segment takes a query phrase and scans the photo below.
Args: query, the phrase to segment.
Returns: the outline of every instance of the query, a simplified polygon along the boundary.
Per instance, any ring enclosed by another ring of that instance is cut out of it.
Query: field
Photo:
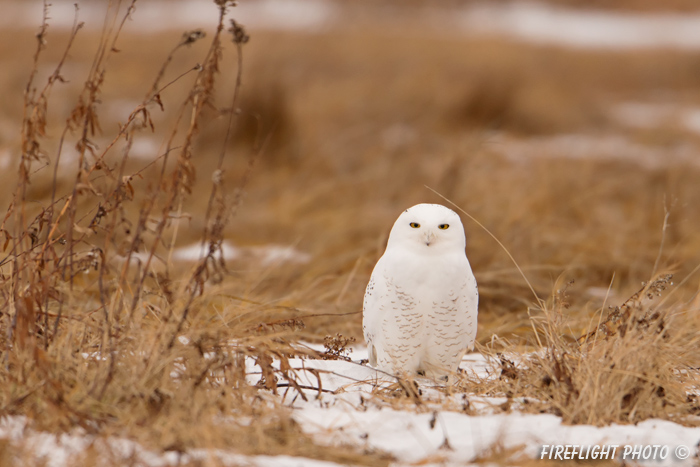
[[[51,7],[42,27],[41,8],[34,24],[3,27],[0,126],[0,203],[6,210],[0,230],[3,252],[0,262],[0,381],[0,465],[317,465],[396,465],[486,463],[501,465],[541,464],[533,441],[508,432],[455,439],[463,423],[537,424],[539,419],[592,445],[607,442],[622,433],[641,444],[665,430],[668,442],[697,442],[700,309],[700,63],[696,50],[676,48],[584,48],[521,41],[496,35],[441,31],[392,2],[356,5],[330,27],[294,29],[232,25],[238,6],[200,1],[209,21],[201,32],[138,21],[141,2],[115,2],[105,17],[76,12],[85,26],[52,27]],[[454,387],[380,376],[359,363],[365,353],[360,317],[364,288],[398,213],[420,201],[444,204],[460,213],[467,233],[467,252],[480,289],[478,342]],[[374,413],[401,423],[430,425],[421,456],[372,430]],[[653,10],[651,3],[638,0],[615,10]],[[542,430],[538,442],[563,440]],[[393,22],[384,7],[403,11]]]

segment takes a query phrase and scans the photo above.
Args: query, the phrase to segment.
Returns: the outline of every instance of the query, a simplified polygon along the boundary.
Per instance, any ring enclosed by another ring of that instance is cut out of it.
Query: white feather
[[[446,376],[456,371],[464,353],[473,347],[477,325],[478,292],[476,282],[466,255],[464,230],[459,216],[453,211],[441,205],[419,204],[401,214],[392,228],[386,250],[375,266],[365,293],[363,312],[363,328],[369,351],[370,364],[382,370],[396,374],[412,374],[419,372],[433,377]]]

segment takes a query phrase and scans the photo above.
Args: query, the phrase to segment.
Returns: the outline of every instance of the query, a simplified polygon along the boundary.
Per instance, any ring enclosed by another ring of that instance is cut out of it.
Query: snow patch
[[[208,246],[201,243],[194,243],[187,246],[176,248],[173,252],[172,259],[176,261],[193,262],[200,260],[206,255]],[[240,250],[228,242],[224,242],[221,246],[221,252],[225,260],[231,260],[237,258],[240,254]]]
[[[631,49],[639,48],[662,47],[688,49],[700,49],[700,30],[697,26],[700,22],[700,13],[675,14],[669,13],[642,14],[636,13],[613,13],[605,11],[571,9],[530,2],[520,1],[503,3],[485,3],[465,8],[461,16],[461,24],[464,30],[476,34],[492,34],[503,35],[530,42],[587,48]]]
[[[621,123],[631,127],[644,128],[651,128],[666,125],[677,124],[689,131],[700,133],[700,107],[684,106],[672,103],[625,102],[613,106],[610,111],[611,116]]]
[[[300,263],[307,263],[312,258],[309,254],[299,251],[291,246],[275,245],[271,245],[251,247],[237,247],[226,241],[220,246],[225,260],[229,260],[238,259],[246,257],[254,259],[264,266],[285,262]],[[200,260],[206,253],[208,247],[204,246],[200,243],[195,243],[187,246],[178,248],[173,251],[172,257],[175,261],[192,262]]]
[[[292,404],[295,418],[300,424],[303,430],[324,444],[347,443],[388,452],[396,457],[399,465],[406,463],[423,463],[438,459],[445,465],[462,465],[498,443],[506,449],[525,445],[525,454],[538,459],[542,444],[619,445],[618,456],[622,454],[622,445],[668,445],[672,454],[678,444],[694,448],[700,438],[700,428],[685,427],[665,420],[650,420],[634,425],[613,425],[602,427],[587,425],[563,425],[560,417],[550,414],[496,413],[474,416],[455,409],[462,403],[462,394],[448,395],[436,390],[428,380],[420,380],[424,402],[422,407],[409,407],[402,411],[371,402],[373,386],[354,383],[337,388],[334,395],[324,392],[304,401],[297,397]],[[321,373],[324,386],[335,387],[332,375],[360,375],[353,362],[325,361],[321,367],[315,360],[313,366],[326,370]],[[488,364],[482,355],[472,354],[466,356],[461,365],[464,371],[482,371]],[[471,407],[496,406],[504,401],[496,397],[478,397],[466,394]],[[692,459],[681,461],[671,455],[666,460],[652,462],[658,466],[692,465]],[[443,448],[446,439],[452,449]],[[452,410],[444,409],[452,403]]]
[[[361,449],[378,449],[396,456],[396,465],[435,463],[442,465],[463,465],[497,444],[506,449],[524,446],[524,454],[539,459],[543,444],[618,445],[617,458],[625,445],[668,445],[671,454],[664,460],[648,462],[657,466],[693,466],[693,459],[679,460],[672,455],[676,446],[682,445],[694,450],[700,438],[700,428],[682,426],[668,421],[651,419],[634,425],[612,425],[601,427],[586,425],[563,425],[560,417],[550,414],[525,414],[515,411],[504,413],[499,410],[482,410],[486,407],[497,407],[505,398],[476,396],[469,394],[453,394],[438,389],[432,381],[420,378],[418,382],[423,395],[420,408],[411,404],[390,406],[375,397],[376,392],[393,384],[393,379],[355,361],[333,360],[292,359],[291,367],[313,369],[313,373],[299,371],[300,376],[308,375],[298,382],[311,388],[304,390],[307,399],[292,397],[280,390],[283,402],[293,408],[293,416],[307,434],[329,447],[340,443],[354,445]],[[73,433],[59,436],[32,431],[24,417],[5,417],[0,420],[0,437],[22,446],[38,458],[44,459],[50,467],[62,467],[68,464],[71,456],[78,455],[94,442],[102,452],[111,452],[113,458],[131,459],[144,465],[157,467],[214,458],[224,465],[330,467],[335,463],[285,456],[245,456],[226,450],[193,449],[181,455],[173,452],[157,453],[146,449],[134,442],[119,438],[96,438],[76,429]],[[481,354],[469,354],[462,360],[461,369],[467,372],[488,373],[488,362]],[[463,410],[465,401],[481,415],[470,415]],[[256,366],[250,358],[245,365],[253,378]],[[366,357],[366,349],[353,349],[353,357]],[[444,449],[446,439],[452,449]],[[320,379],[322,391],[316,390]]]
[[[502,154],[507,158],[513,161],[522,163],[535,158],[566,158],[580,160],[609,160],[626,161],[650,169],[654,169],[666,167],[670,164],[677,165],[688,165],[700,167],[699,150],[692,143],[680,143],[667,147],[652,147],[634,142],[624,136],[612,134],[593,135],[581,134],[565,134],[550,136],[521,139],[510,137],[504,134],[496,134],[491,137],[487,144],[492,151]]]
[[[519,0],[518,2],[489,2],[452,6],[431,5],[423,8],[403,7],[400,15],[388,15],[386,22],[400,22],[397,17],[422,24],[424,30],[440,34],[445,33],[467,35],[500,35],[523,41],[583,48],[633,49],[638,48],[661,47],[700,50],[700,13],[628,13],[589,9],[575,9]],[[238,6],[229,10],[229,15],[250,29],[314,32],[345,27],[348,15],[359,8],[351,2],[325,0],[259,0],[239,2]],[[209,27],[219,13],[213,2],[206,0],[153,0],[136,4],[136,11],[126,26],[126,33],[147,34],[169,30],[180,30]],[[3,13],[0,17],[0,28],[30,27],[39,26],[42,16],[42,2],[9,1],[3,3]],[[49,10],[51,28],[69,30],[74,22],[75,10],[73,0],[53,0]],[[99,30],[102,26],[107,10],[105,2],[83,2],[79,4],[79,21],[84,21],[86,29]],[[366,17],[381,18],[385,8],[369,4],[362,7]],[[124,5],[119,14],[124,15]]]
[[[260,0],[253,2],[239,2],[238,6],[229,10],[229,14],[242,24],[253,29],[300,30],[310,31],[320,29],[333,19],[337,7],[325,0]],[[169,30],[203,28],[211,26],[218,16],[218,9],[212,0],[153,0],[148,2],[138,2],[134,13],[125,26],[126,33],[149,34]],[[10,28],[39,26],[43,15],[41,2],[3,2],[3,15],[0,15],[0,28]],[[75,0],[52,0],[49,9],[49,23],[52,29],[69,30],[73,25],[76,11],[74,6]],[[101,30],[107,11],[107,2],[84,2],[79,2],[78,21],[85,22],[85,27],[94,30]],[[119,12],[120,18],[126,13],[124,5]]]

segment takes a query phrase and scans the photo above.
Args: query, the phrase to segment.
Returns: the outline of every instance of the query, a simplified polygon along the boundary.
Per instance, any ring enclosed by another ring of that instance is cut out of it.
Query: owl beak
[[[433,243],[434,243],[436,237],[434,233],[430,231],[428,232],[426,232],[424,239],[427,246],[429,246]]]

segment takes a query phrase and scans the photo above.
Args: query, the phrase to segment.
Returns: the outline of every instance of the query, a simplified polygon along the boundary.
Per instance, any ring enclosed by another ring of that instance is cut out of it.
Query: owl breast
[[[472,346],[476,332],[476,313],[478,298],[475,280],[465,255],[429,258],[413,258],[409,255],[403,254],[395,258],[387,252],[378,262],[368,287],[369,299],[366,294],[364,315],[365,321],[365,335],[372,343],[376,365],[383,370],[395,373],[424,373],[431,376],[445,375],[455,371],[465,351]]]

